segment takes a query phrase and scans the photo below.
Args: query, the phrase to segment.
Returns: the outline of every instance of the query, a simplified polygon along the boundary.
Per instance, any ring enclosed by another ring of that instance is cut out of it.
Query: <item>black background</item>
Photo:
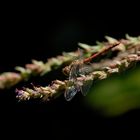
[[[140,31],[139,12],[135,5],[122,5],[122,3],[114,4],[111,6],[106,6],[102,3],[98,4],[95,3],[90,7],[85,6],[76,8],[75,12],[71,6],[69,11],[66,5],[64,10],[59,7],[53,7],[39,8],[31,6],[29,8],[13,9],[3,11],[1,21],[1,38],[0,72],[7,71],[13,71],[16,65],[24,66],[24,64],[31,62],[31,59],[43,60],[45,62],[49,58],[60,54],[64,51],[71,51],[76,50],[78,42],[81,42],[93,45],[96,40],[103,41],[105,34],[117,38],[124,38],[126,33],[130,34],[132,36],[136,36],[140,35]],[[82,96],[78,96],[70,102],[66,102],[62,96],[60,98],[47,104],[32,101],[27,103],[18,103],[15,97],[14,87],[10,90],[1,92],[0,99],[0,105],[1,125],[3,122],[2,129],[6,132],[14,129],[13,134],[19,134],[26,137],[27,133],[35,137],[36,135],[48,137],[57,137],[61,136],[65,138],[69,137],[73,138],[76,134],[79,138],[84,136],[89,137],[102,136],[104,131],[107,135],[111,135],[112,131],[117,135],[118,133],[122,133],[134,130],[140,125],[139,120],[140,114],[140,110],[135,110],[121,116],[113,118],[106,118],[101,116],[94,111],[87,108],[82,104]],[[53,79],[60,78],[58,74],[51,74],[46,80],[46,84]],[[37,80],[41,83],[45,85],[40,79]]]

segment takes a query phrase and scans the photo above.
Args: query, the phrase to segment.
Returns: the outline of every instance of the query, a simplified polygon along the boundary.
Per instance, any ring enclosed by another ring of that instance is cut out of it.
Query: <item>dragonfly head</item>
[[[68,76],[70,72],[70,66],[66,66],[66,67],[62,69],[62,71],[64,74],[64,75]]]

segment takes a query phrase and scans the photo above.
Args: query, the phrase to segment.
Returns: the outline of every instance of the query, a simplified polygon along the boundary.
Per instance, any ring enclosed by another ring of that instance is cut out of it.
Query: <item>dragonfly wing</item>
[[[64,94],[65,99],[68,101],[69,101],[75,96],[77,92],[77,88],[74,86],[70,86],[72,87],[68,87],[66,90]]]
[[[93,69],[92,65],[83,64],[83,66],[82,64],[80,68],[79,69],[79,74],[86,75],[92,72],[93,70]]]
[[[69,76],[69,80],[71,80],[76,79],[79,73],[79,66],[80,65],[76,64],[72,66]]]
[[[83,96],[86,96],[89,90],[90,90],[90,86],[91,87],[93,82],[91,81],[93,80],[88,80],[90,81],[85,81],[81,87],[80,88],[81,92]]]

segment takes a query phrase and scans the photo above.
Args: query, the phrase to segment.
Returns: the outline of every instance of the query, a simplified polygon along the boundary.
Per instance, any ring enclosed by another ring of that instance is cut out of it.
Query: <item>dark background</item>
[[[72,51],[76,50],[78,46],[77,43],[80,42],[94,45],[97,40],[104,41],[104,36],[108,35],[119,39],[125,37],[126,32],[132,36],[136,36],[140,35],[140,23],[138,19],[139,12],[137,8],[132,5],[129,7],[125,5],[118,4],[118,6],[107,6],[100,7],[100,4],[93,4],[92,8],[80,7],[75,13],[72,7],[68,10],[57,9],[53,6],[51,10],[46,10],[41,11],[35,8],[37,11],[32,10],[31,7],[27,10],[26,8],[15,10],[14,9],[3,12],[1,20],[1,38],[0,72],[7,71],[13,71],[15,66],[19,65],[23,67],[26,63],[30,63],[32,59],[43,60],[44,62],[49,58],[60,54],[64,51]],[[60,98],[47,104],[31,101],[27,103],[18,103],[15,97],[14,87],[10,90],[1,92],[0,99],[0,107],[1,123],[4,123],[1,128],[6,132],[7,130],[11,131],[15,126],[14,132],[26,137],[26,134],[43,136],[47,137],[64,136],[67,140],[67,136],[73,138],[75,134],[79,137],[84,136],[90,137],[101,136],[105,131],[108,136],[112,131],[117,135],[118,133],[130,130],[131,131],[139,127],[140,121],[139,123],[140,112],[139,110],[135,110],[118,117],[110,118],[105,118],[89,108],[86,108],[82,102],[82,96],[78,96],[70,102],[66,102],[62,96]],[[46,79],[46,83],[60,76],[59,75],[51,73],[50,79]],[[44,81],[39,83],[43,84]]]

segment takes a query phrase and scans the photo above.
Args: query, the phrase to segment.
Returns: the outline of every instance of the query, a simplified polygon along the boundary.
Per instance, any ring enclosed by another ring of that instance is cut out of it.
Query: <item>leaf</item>
[[[114,44],[114,43],[118,43],[118,40],[109,36],[105,36],[105,37],[109,43]]]
[[[84,49],[88,51],[90,50],[92,46],[82,43],[78,43],[79,46]]]

